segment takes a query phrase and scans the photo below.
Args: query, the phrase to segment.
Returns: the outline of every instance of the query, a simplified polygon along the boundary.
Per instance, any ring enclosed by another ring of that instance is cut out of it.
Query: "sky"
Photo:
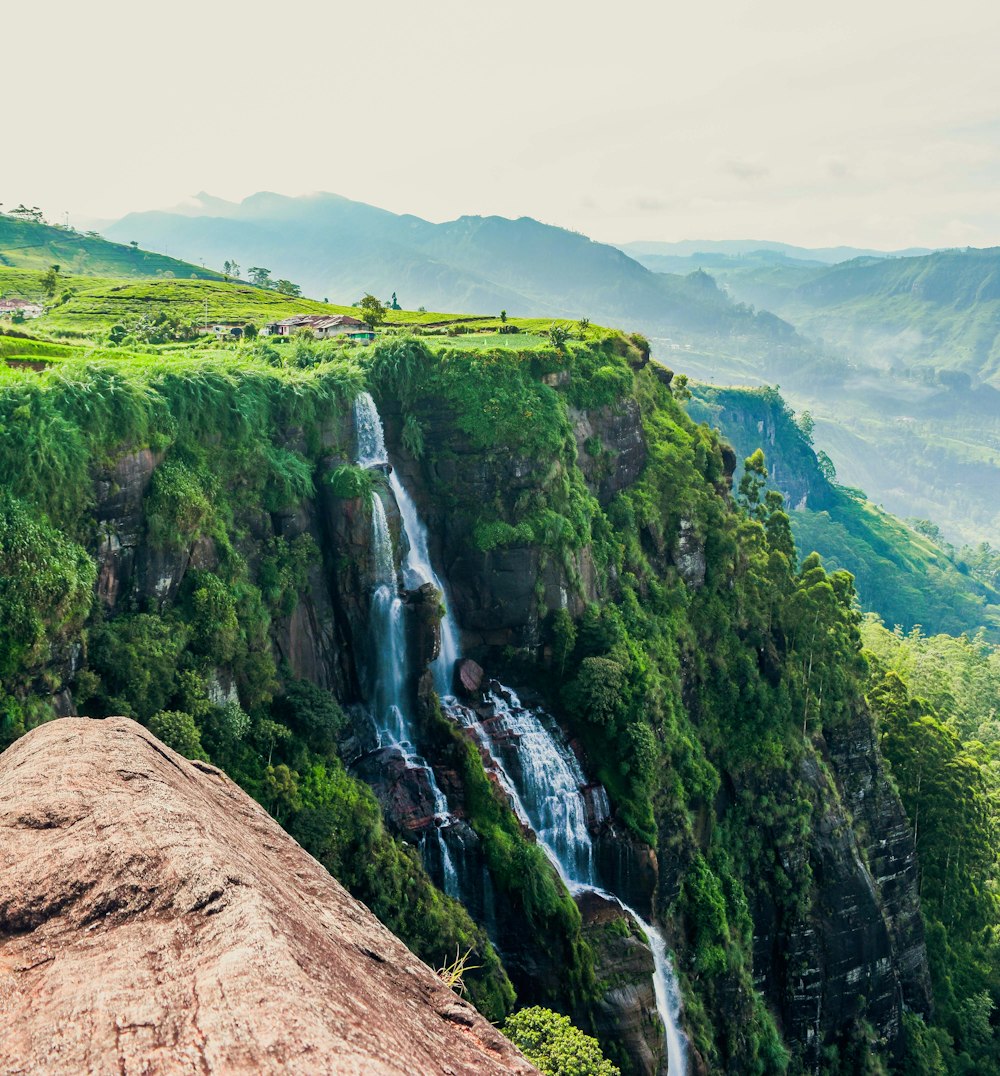
[[[326,191],[437,221],[467,214],[530,216],[608,241],[753,238],[815,246],[848,245],[881,248],[1000,245],[1000,5],[993,0],[848,0],[822,5],[795,0],[621,0],[617,2],[390,0],[368,5],[327,0],[178,0],[156,6],[116,0],[36,0],[25,17],[24,47],[4,48],[4,83],[22,91],[7,98],[8,132],[0,148],[0,203],[39,205],[51,219],[84,225],[131,211],[172,206],[201,191],[235,201],[262,189],[290,195]]]

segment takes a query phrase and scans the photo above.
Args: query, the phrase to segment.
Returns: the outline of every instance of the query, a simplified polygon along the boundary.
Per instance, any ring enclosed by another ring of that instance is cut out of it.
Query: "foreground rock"
[[[244,1073],[485,1074],[535,1071],[495,1029],[443,984],[245,794],[216,769],[181,759],[133,721],[118,718],[105,721],[64,719],[41,726],[0,755],[0,1073]]]

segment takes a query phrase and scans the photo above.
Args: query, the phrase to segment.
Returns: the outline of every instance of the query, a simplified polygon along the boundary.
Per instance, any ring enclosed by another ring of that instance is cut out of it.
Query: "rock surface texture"
[[[213,767],[183,760],[130,719],[88,720],[70,718],[41,726],[0,755],[0,1070],[3,1074],[272,1073],[441,1074],[445,1076],[536,1072],[499,1033],[443,984],[244,793]]]

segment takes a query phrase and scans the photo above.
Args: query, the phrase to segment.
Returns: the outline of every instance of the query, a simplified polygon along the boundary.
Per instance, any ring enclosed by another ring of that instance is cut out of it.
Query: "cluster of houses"
[[[368,323],[349,315],[325,315],[306,314],[293,316],[264,326],[259,333],[265,336],[290,336],[299,331],[310,331],[316,339],[340,337],[367,344],[375,339],[375,334]],[[214,334],[218,339],[239,340],[244,334],[245,324],[225,322],[206,325],[201,331],[205,334]]]
[[[25,319],[39,317],[45,310],[41,304],[21,299],[0,299],[0,317],[10,316],[18,314]]]
[[[311,331],[315,338],[320,339],[343,336],[349,339],[367,343],[375,339],[375,334],[370,325],[360,319],[347,315],[325,315],[308,314],[292,316],[266,326],[265,333],[269,335],[288,336],[303,330]]]

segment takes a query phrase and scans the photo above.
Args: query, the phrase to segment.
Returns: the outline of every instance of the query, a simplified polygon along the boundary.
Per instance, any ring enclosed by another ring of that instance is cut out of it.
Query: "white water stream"
[[[411,590],[430,581],[440,592],[445,603],[439,655],[432,666],[437,690],[448,713],[469,729],[493,759],[500,779],[520,820],[534,831],[539,842],[570,891],[592,890],[617,903],[643,927],[653,956],[656,1007],[665,1031],[667,1071],[671,1076],[686,1074],[687,1042],[680,1028],[681,995],[662,933],[615,896],[598,885],[594,847],[587,824],[586,779],[574,754],[533,710],[522,706],[517,696],[506,687],[489,695],[493,728],[488,732],[477,714],[450,695],[453,668],[459,654],[457,626],[448,606],[446,589],[431,565],[426,531],[413,502],[394,470],[389,470],[389,483],[403,522],[408,548],[402,567],[404,584]],[[439,828],[451,822],[446,803],[427,764],[413,753],[412,734],[406,701],[407,673],[405,626],[388,527],[380,497],[373,498],[373,530],[378,578],[372,606],[374,652],[378,655],[373,693],[378,729],[403,751],[408,763],[427,769],[438,810],[436,832],[444,866],[446,891],[457,896],[457,874]],[[389,466],[382,424],[372,397],[364,392],[355,402],[359,466],[384,468]],[[598,822],[607,816],[608,806],[603,787],[590,790]]]
[[[446,699],[446,710],[469,729],[493,759],[499,777],[520,820],[535,832],[537,839],[571,892],[591,890],[617,903],[640,924],[649,941],[654,963],[654,991],[656,1005],[665,1033],[667,1072],[672,1076],[686,1073],[686,1039],[680,1028],[681,995],[662,933],[619,898],[598,885],[594,847],[587,823],[587,805],[583,792],[587,781],[572,750],[559,739],[535,711],[522,705],[516,694],[506,687],[487,695],[492,715],[482,720],[476,712],[453,698]],[[607,811],[607,799],[602,790],[592,798],[595,811]]]
[[[371,601],[370,621],[372,662],[370,690],[371,711],[380,747],[393,747],[400,752],[407,766],[424,774],[434,799],[434,824],[429,834],[435,842],[443,876],[443,888],[448,895],[458,896],[458,875],[442,830],[453,823],[445,796],[438,785],[432,768],[416,753],[408,697],[410,684],[404,603],[400,594],[393,547],[384,505],[377,491],[372,495],[372,546],[375,563],[375,585]],[[381,469],[388,464],[381,421],[371,395],[364,393],[355,400],[358,466]],[[423,567],[417,542],[407,533],[409,549],[403,564],[404,580],[411,588],[429,580],[421,578],[416,582]],[[407,503],[426,558],[426,535],[417,518],[415,510],[403,491]],[[407,520],[395,488],[403,489],[396,479],[392,484],[406,530]]]

